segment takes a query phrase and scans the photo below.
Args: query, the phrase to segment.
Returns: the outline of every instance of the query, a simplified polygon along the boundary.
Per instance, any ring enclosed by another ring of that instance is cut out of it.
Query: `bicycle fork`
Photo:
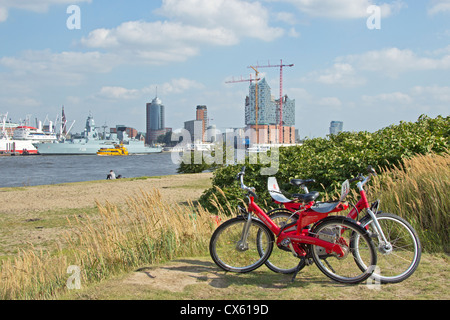
[[[375,213],[370,209],[366,209],[368,213],[371,218],[372,222],[375,227],[377,233],[377,237],[379,241],[379,247],[378,249],[383,253],[390,253],[392,250],[392,246],[390,242],[387,239],[379,223]]]
[[[245,224],[244,224],[242,233],[240,241],[238,241],[236,245],[236,249],[239,251],[244,251],[248,250],[248,240],[249,232],[251,224],[252,218],[252,214],[250,213],[247,214],[249,215],[245,218],[246,220]]]

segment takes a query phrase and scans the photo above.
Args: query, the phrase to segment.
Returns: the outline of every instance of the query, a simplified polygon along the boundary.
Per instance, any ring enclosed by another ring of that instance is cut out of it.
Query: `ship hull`
[[[113,147],[113,144],[97,143],[74,143],[66,142],[64,143],[53,143],[43,144],[37,145],[38,152],[42,155],[97,155],[98,150],[109,146]],[[162,148],[157,148],[149,147],[140,144],[136,145],[131,144],[125,146],[128,150],[129,154],[147,154],[158,153],[162,152]]]
[[[5,154],[38,154],[38,150],[36,148],[30,141],[14,140],[0,139],[0,153]]]

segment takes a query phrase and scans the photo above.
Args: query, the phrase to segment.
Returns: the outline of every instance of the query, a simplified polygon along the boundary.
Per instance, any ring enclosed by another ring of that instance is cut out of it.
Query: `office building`
[[[205,134],[208,127],[208,120],[207,107],[204,105],[198,105],[196,111],[196,120],[198,121],[202,121],[202,140],[203,142],[206,137]]]
[[[188,131],[190,135],[191,141],[186,142],[188,143],[193,143],[195,144],[202,143],[203,139],[203,121],[199,120],[192,120],[190,121],[186,121],[184,124],[184,129]]]
[[[332,121],[330,124],[330,135],[335,135],[343,131],[343,122],[341,121]]]
[[[157,137],[166,133],[165,122],[165,108],[161,100],[156,96],[151,103],[147,103],[146,108],[146,143],[151,144],[156,143]]]

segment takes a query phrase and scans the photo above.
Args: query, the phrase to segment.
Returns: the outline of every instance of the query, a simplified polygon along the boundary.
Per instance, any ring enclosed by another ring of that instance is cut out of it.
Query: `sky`
[[[184,122],[195,119],[196,105],[207,105],[209,122],[221,130],[245,126],[245,99],[249,90],[249,82],[227,83],[234,80],[256,78],[252,66],[259,66],[260,76],[265,77],[272,89],[273,96],[279,99],[280,67],[262,68],[263,66],[295,65],[283,68],[283,93],[296,101],[296,126],[302,138],[324,137],[329,133],[330,121],[344,121],[344,131],[374,131],[404,121],[415,121],[423,114],[433,117],[450,115],[450,0],[339,0],[164,0],[160,1],[116,0],[0,0],[0,113],[17,122],[26,118],[54,121],[64,105],[68,122],[76,121],[71,132],[82,132],[88,113],[93,115],[98,126],[114,127],[119,124],[145,131],[146,104],[158,96],[165,106],[166,126],[175,129],[183,128]]]

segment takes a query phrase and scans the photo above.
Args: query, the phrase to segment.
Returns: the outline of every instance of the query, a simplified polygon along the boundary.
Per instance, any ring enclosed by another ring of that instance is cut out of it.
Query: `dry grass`
[[[448,227],[450,223],[450,199],[449,195],[450,185],[450,154],[439,155],[431,154],[417,156],[410,159],[405,159],[403,166],[382,172],[369,189],[370,195],[381,198],[381,210],[399,215],[411,223],[418,233],[425,251],[432,252],[443,252],[450,253]]]
[[[45,299],[54,298],[67,290],[66,286],[68,277],[67,268],[72,265],[77,266],[81,272],[81,283],[88,284],[103,280],[122,272],[128,272],[142,265],[162,262],[181,256],[204,255],[206,252],[212,231],[216,226],[216,220],[206,210],[191,203],[187,205],[170,204],[163,200],[158,190],[153,190],[128,199],[126,209],[119,209],[114,205],[97,203],[99,214],[95,219],[88,216],[74,216],[70,221],[71,232],[65,235],[65,247],[57,249],[55,253],[41,252],[37,254],[34,250],[23,251],[14,259],[5,260],[2,264],[0,272],[0,299]]]

